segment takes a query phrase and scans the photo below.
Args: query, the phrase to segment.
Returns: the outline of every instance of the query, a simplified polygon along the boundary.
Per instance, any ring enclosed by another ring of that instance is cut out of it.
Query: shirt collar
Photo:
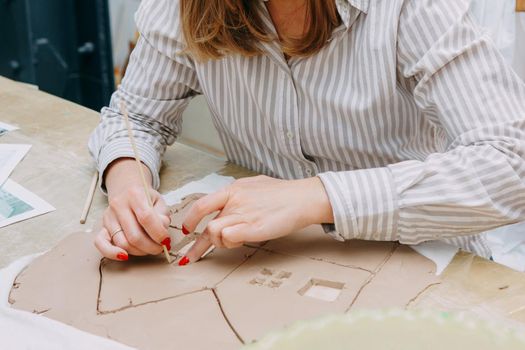
[[[336,0],[336,6],[338,10],[340,16],[344,24],[348,28],[350,28],[354,21],[356,16],[355,9],[366,14],[368,12],[369,4],[370,0]],[[269,1],[267,0],[263,0],[264,2]]]
[[[348,30],[350,28],[357,17],[358,13],[361,12],[366,14],[368,12],[369,4],[369,0],[336,0],[336,6],[342,21]]]

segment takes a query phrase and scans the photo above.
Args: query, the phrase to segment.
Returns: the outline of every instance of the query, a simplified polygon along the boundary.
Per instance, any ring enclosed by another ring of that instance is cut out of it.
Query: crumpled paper
[[[521,272],[525,272],[525,222],[521,222],[513,225],[504,226],[489,232],[486,234],[488,244],[492,252],[492,259],[496,262]]]

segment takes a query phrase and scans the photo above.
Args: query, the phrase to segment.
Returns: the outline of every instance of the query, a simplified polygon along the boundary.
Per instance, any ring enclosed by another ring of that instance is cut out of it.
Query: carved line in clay
[[[408,301],[409,302],[405,305],[405,309],[407,309],[409,308],[411,304],[415,303],[422,295],[432,288],[436,286],[441,284],[441,282],[435,282],[437,283],[433,283],[427,286],[422,290],[414,297]]]
[[[159,299],[149,301],[137,304],[134,304],[130,299],[130,304],[116,309],[106,310],[101,310],[100,306],[102,285],[103,281],[103,277],[102,268],[105,263],[106,259],[102,258],[99,264],[99,283],[97,297],[97,314],[104,315],[104,314],[115,313],[130,308],[134,307],[138,307],[149,304],[161,302],[167,300],[173,299],[178,297],[195,293],[211,289],[206,287],[183,293]],[[257,253],[256,249],[252,254],[246,255],[244,260],[243,260],[235,267],[223,277],[220,281],[215,284],[212,288],[217,288],[221,283],[246,262],[253,256]]]
[[[244,339],[241,336],[237,331],[231,322],[226,314],[225,310],[224,310],[221,302],[217,292],[215,288],[210,289],[215,297],[215,298],[220,310],[222,315],[229,327],[241,343],[244,345],[245,343]]]
[[[233,273],[244,264],[259,251],[264,251],[269,253],[295,257],[306,258],[311,260],[318,261],[352,269],[361,270],[371,274],[360,288],[345,312],[350,310],[364,289],[382,269],[390,259],[400,245],[396,243],[389,253],[378,266],[374,271],[357,266],[345,265],[321,259],[306,256],[289,254],[275,251],[264,247],[267,241],[259,245],[245,244],[245,246],[254,249],[253,253],[245,256],[245,259],[241,262],[212,287],[207,287],[169,297],[133,305],[131,300],[129,305],[113,310],[100,310],[101,293],[103,280],[102,271],[104,259],[101,259],[99,266],[99,285],[97,299],[97,314],[101,315],[118,312],[126,309],[177,298],[182,296],[202,292],[207,290],[212,292],[227,324],[242,344],[246,343],[242,338],[228,318],[217,294],[216,288]],[[269,277],[266,282],[267,287],[276,288],[280,287],[284,280],[290,278],[292,274],[286,271],[280,271],[276,273],[270,269],[264,268],[259,275]],[[195,234],[187,237],[177,245],[182,248],[196,238]],[[339,282],[335,282],[320,280],[315,281],[328,282],[329,286],[333,286],[343,291],[345,285]],[[177,213],[186,207],[192,202],[187,202],[182,207],[172,211],[173,214]],[[302,296],[307,290],[308,284],[298,291]],[[422,291],[412,300],[407,305],[416,300],[424,291]],[[313,280],[309,280],[309,284],[314,285]],[[179,228],[169,225],[173,228],[180,230]],[[257,284],[265,284],[257,281]],[[250,283],[256,279],[249,282]]]
[[[345,313],[349,312],[354,305],[357,300],[366,286],[370,284],[371,282],[382,269],[391,258],[399,247],[400,245],[399,243],[395,243],[389,253],[381,263],[371,274],[365,282],[359,289],[354,298],[349,306],[345,311]]]
[[[280,251],[276,251],[263,247],[269,242],[264,242],[266,243],[258,247],[251,245],[245,244],[245,246],[260,249],[266,252],[280,254],[292,257],[302,258],[306,258],[315,261],[317,261],[334,265],[339,266],[345,268],[349,268],[364,271],[369,273],[373,275],[374,271],[361,267],[353,265],[347,265],[325,260],[321,258],[316,258],[305,255],[298,255],[287,253]]]

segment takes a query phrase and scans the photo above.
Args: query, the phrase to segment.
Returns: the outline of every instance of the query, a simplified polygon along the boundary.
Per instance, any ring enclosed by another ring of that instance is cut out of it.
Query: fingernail
[[[190,233],[188,229],[183,225],[182,226],[182,232],[184,235],[188,235]]]
[[[118,257],[116,258],[123,261],[127,261],[128,259],[128,255],[123,253],[118,253],[116,257]]]
[[[169,237],[165,238],[161,243],[161,245],[169,246],[171,243],[171,238]]]
[[[169,244],[167,244],[166,247],[169,252],[171,249],[171,245]]]
[[[183,266],[187,265],[190,261],[188,257],[184,256],[183,259],[182,257],[178,264],[179,266]]]

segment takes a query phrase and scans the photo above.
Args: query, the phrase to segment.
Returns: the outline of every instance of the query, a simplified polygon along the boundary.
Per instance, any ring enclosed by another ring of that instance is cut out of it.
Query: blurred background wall
[[[36,85],[42,90],[75,102],[93,109],[97,109],[106,104],[114,89],[112,53],[109,23],[108,0],[6,0],[0,2],[0,75],[16,80]]]

